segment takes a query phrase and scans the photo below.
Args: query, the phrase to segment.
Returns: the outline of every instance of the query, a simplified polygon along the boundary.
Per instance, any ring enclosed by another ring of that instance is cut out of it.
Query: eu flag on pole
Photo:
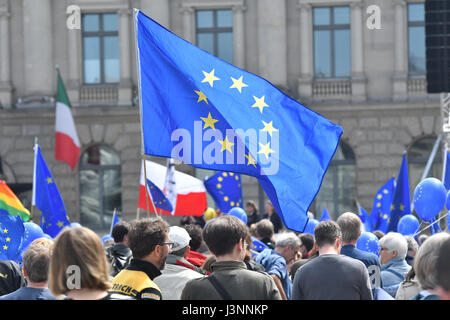
[[[322,215],[319,221],[321,222],[322,221],[326,221],[331,220],[329,213],[326,207],[324,207],[322,214]]]
[[[110,234],[112,234],[112,231],[115,225],[120,221],[118,216],[117,213],[116,208],[114,211],[112,220],[110,230]]]
[[[406,153],[403,156],[401,165],[397,179],[394,193],[392,202],[389,225],[387,232],[392,231],[396,232],[399,219],[405,215],[411,213],[409,183],[407,162]]]
[[[308,220],[307,212],[321,185],[324,175],[337,148],[343,129],[286,95],[266,80],[221,60],[180,38],[137,10],[134,14],[135,24],[141,123],[143,154],[177,159],[192,166],[207,169],[244,174],[256,177],[268,196],[287,228],[302,232]],[[274,60],[278,57],[267,57]]]
[[[59,232],[66,226],[71,225],[67,215],[63,200],[59,192],[58,188],[46,163],[41,153],[41,149],[37,143],[35,146],[35,158],[33,182],[33,187],[32,204],[38,208],[42,212],[41,221],[41,227],[43,231],[52,237],[56,237]]]
[[[227,213],[234,207],[243,207],[243,201],[241,183],[241,179],[240,175],[232,172],[219,172],[208,178],[209,177],[205,178],[204,184],[206,189],[210,194],[214,200],[219,209],[223,212]]]
[[[392,201],[392,197],[394,189],[395,177],[392,177],[389,181],[384,184],[378,191],[374,198],[373,205],[370,217],[372,224],[372,230],[379,230],[385,233],[387,232],[389,217],[390,219],[390,213]]]
[[[147,187],[149,192],[151,196],[151,199],[153,202],[154,207],[171,212],[173,211],[173,207],[169,200],[166,197],[162,191],[152,182],[148,179],[147,180]],[[149,206],[151,210],[153,206]]]
[[[365,231],[370,232],[372,232],[372,223],[369,216],[368,212],[360,205],[358,201],[356,201],[357,206],[358,210],[358,215],[363,224],[365,228]]]

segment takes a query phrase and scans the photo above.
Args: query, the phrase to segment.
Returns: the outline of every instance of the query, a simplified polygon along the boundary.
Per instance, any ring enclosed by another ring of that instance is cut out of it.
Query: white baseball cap
[[[177,251],[188,246],[191,239],[191,238],[188,233],[184,228],[176,226],[171,226],[169,230],[169,237],[170,241],[174,243],[173,248],[172,246],[172,251]]]

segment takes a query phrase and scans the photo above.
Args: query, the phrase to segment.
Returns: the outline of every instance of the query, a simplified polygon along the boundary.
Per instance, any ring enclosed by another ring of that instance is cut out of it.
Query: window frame
[[[119,15],[115,12],[86,12],[82,14],[81,25],[82,25],[81,32],[81,45],[82,67],[82,82],[83,86],[117,86],[120,82],[120,49],[119,26]],[[85,37],[95,37],[99,39],[99,44],[100,50],[99,54],[100,58],[100,81],[96,83],[87,83],[85,76],[85,50],[84,41]],[[116,36],[118,44],[119,66],[119,77],[117,82],[105,82],[105,69],[104,42],[104,38],[109,36]],[[83,23],[85,15],[97,15],[99,18],[99,31],[85,31],[83,27]],[[106,14],[117,14],[117,31],[103,31],[103,16]]]
[[[422,72],[411,72],[410,63],[410,45],[409,47],[410,41],[410,27],[423,27],[424,31],[424,35],[425,33],[425,3],[423,2],[410,2],[406,4],[406,17],[407,29],[406,33],[407,51],[407,66],[408,76],[411,77],[424,77],[426,76],[426,60],[424,66],[425,70],[422,74]],[[424,17],[423,21],[410,21],[409,18],[409,8],[413,5],[423,5],[424,9]],[[426,55],[426,46],[425,39],[424,37],[425,53]]]

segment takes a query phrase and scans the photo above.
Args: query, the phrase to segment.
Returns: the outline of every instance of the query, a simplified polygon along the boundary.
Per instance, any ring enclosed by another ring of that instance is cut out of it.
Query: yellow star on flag
[[[61,228],[63,227],[64,223],[62,221],[58,221],[57,224],[58,227]]]
[[[384,188],[383,193],[388,194],[389,192],[386,188],[385,190]]]
[[[47,180],[48,185],[49,184],[53,182],[51,177],[48,177]]]
[[[253,165],[256,169],[256,162],[254,158],[250,155],[250,153],[247,155],[244,156],[248,159],[248,161],[247,165]]]
[[[202,71],[205,77],[202,81],[202,83],[207,82],[209,83],[212,88],[213,86],[213,82],[217,80],[220,80],[220,78],[219,78],[214,75],[215,69],[211,69],[213,70],[209,73]]]
[[[238,79],[234,79],[236,78],[231,77],[231,79],[233,82],[233,84],[229,87],[232,88],[236,88],[241,94],[243,86],[244,87],[247,87],[248,85],[244,83],[243,82],[243,76],[242,76]]]
[[[264,102],[265,96],[260,97],[262,98],[256,98],[258,97],[254,96],[253,97],[255,101],[255,103],[250,107],[258,107],[262,115],[263,111],[264,106],[265,107],[270,107]]]
[[[404,211],[404,207],[406,207],[402,204],[400,204],[400,210],[403,211]]]
[[[203,92],[195,90],[194,90],[195,92],[198,96],[198,101],[197,101],[198,103],[202,101],[205,101],[208,105],[208,102],[206,96]]]
[[[5,228],[3,231],[4,233],[8,233],[8,229]]]
[[[6,242],[10,242],[11,240],[11,238],[7,237],[6,240]]]
[[[264,128],[261,130],[264,131],[269,132],[270,136],[272,136],[272,134],[274,131],[278,131],[278,129],[274,128],[273,125],[273,121],[270,121],[270,123],[266,123],[266,122],[262,120],[263,124],[264,124]]]
[[[382,195],[380,194],[378,194],[377,197],[377,199],[382,199]]]
[[[215,128],[214,124],[219,121],[217,120],[212,118],[211,113],[208,113],[208,117],[207,118],[203,117],[199,117],[205,122],[204,128],[203,129],[210,127],[215,130]]]
[[[5,250],[9,249],[8,248],[8,246],[4,245],[3,248]]]
[[[222,150],[222,152],[226,150],[230,152],[231,153],[232,153],[232,149],[231,148],[234,144],[234,143],[229,141],[227,136],[226,135],[225,140],[221,141],[218,142],[221,143],[222,147],[221,152]]]
[[[260,147],[260,151],[259,149],[258,154],[264,154],[268,160],[270,153],[276,152],[270,148],[270,142],[265,145],[264,145],[261,143],[259,143]]]

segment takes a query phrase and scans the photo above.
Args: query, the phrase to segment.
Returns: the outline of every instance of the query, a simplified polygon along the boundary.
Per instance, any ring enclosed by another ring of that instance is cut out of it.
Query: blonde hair
[[[49,288],[56,297],[66,293],[72,289],[67,288],[70,281],[69,276],[71,276],[69,267],[74,266],[78,267],[80,271],[80,288],[76,289],[85,289],[108,290],[111,286],[109,279],[109,265],[107,261],[106,255],[100,239],[92,230],[84,227],[74,228],[67,227],[60,232],[55,241],[53,247],[53,251],[50,262],[49,281]]]

